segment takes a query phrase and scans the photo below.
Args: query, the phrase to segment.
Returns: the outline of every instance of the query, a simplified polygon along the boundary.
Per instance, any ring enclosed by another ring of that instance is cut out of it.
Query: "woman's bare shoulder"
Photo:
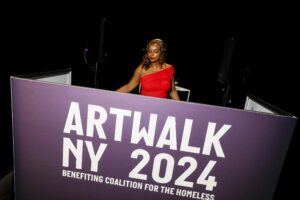
[[[174,66],[172,64],[164,63],[163,65],[164,67],[162,68],[169,68]]]
[[[136,71],[141,72],[142,72],[143,68],[143,65],[141,64],[137,66]]]
[[[143,73],[143,67],[144,66],[141,65],[137,66],[135,70],[135,74],[138,74],[136,75],[141,76]]]

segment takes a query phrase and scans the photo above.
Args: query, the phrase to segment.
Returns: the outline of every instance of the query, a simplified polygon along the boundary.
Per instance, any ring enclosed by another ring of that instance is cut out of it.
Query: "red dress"
[[[150,74],[142,76],[140,80],[141,86],[141,95],[156,97],[163,98],[167,98],[170,90],[172,86],[172,82],[173,76],[175,72],[173,66],[170,66],[165,68],[160,71]]]

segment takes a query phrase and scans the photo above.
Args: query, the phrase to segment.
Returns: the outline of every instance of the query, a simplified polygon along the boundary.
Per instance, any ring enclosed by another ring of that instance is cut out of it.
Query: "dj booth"
[[[149,97],[138,95],[76,86],[72,86],[71,69],[40,74],[11,77],[11,89],[13,126],[15,193],[16,199],[107,199],[184,199],[221,200],[226,199],[261,200],[272,199],[297,120],[295,116],[290,115],[254,96],[248,96],[245,105],[245,109],[238,109]]]

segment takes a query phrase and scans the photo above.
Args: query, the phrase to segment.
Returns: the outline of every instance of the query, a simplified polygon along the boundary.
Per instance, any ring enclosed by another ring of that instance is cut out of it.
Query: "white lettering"
[[[116,116],[116,120],[115,131],[114,140],[117,141],[121,141],[122,136],[123,122],[124,116],[130,117],[131,115],[131,111],[129,110],[120,109],[114,108],[110,108],[110,114],[115,114]]]
[[[200,148],[191,146],[189,146],[190,135],[191,133],[193,121],[192,119],[185,119],[184,129],[183,132],[181,144],[180,151],[190,152],[193,153],[198,153],[199,155],[200,151]]]
[[[157,114],[150,114],[149,126],[148,127],[148,133],[145,128],[144,126],[140,131],[141,113],[142,112],[136,112],[138,111],[134,112],[133,124],[132,131],[131,139],[131,143],[136,144],[143,138],[147,146],[153,146],[155,132],[157,119]]]
[[[158,141],[156,147],[162,148],[165,145],[169,145],[171,150],[177,150],[176,130],[176,121],[175,117],[168,116],[167,120],[166,120],[165,124],[161,133]],[[170,133],[170,139],[167,139],[168,133]]]
[[[78,169],[82,169],[82,159],[83,141],[81,140],[77,140],[77,142],[76,147],[69,138],[65,138],[64,136],[63,141],[63,166],[65,167],[69,167],[69,152],[71,151],[74,156],[75,156],[76,160],[76,168]]]
[[[206,155],[210,155],[211,149],[213,144],[216,152],[216,156],[225,158],[225,156],[220,143],[219,141],[224,134],[231,128],[231,125],[226,125],[228,124],[223,125],[219,131],[215,134],[214,135],[215,131],[216,123],[210,122],[208,124],[205,141],[203,149],[203,154]]]
[[[92,142],[90,141],[85,141],[89,154],[91,161],[91,171],[97,172],[98,170],[98,165],[101,158],[107,146],[107,144],[102,143],[101,145],[100,143],[98,150],[96,154],[95,154]]]
[[[105,109],[103,107],[94,105],[88,105],[88,110],[87,127],[87,131],[86,135],[90,137],[93,137],[94,130],[94,126],[96,127],[98,135],[100,139],[106,139],[105,133],[102,125],[107,119],[107,113]],[[98,118],[95,117],[96,113],[100,114]]]
[[[71,102],[71,103],[68,114],[64,129],[64,133],[70,133],[71,130],[76,131],[76,134],[79,135],[83,135],[83,130],[82,125],[80,112],[79,108],[79,104],[76,102]],[[74,121],[72,120],[75,120],[75,124],[71,123]]]

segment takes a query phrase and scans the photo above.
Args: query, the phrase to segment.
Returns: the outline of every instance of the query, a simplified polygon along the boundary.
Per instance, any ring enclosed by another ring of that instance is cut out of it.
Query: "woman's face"
[[[149,46],[147,54],[149,59],[152,63],[158,62],[160,58],[161,54],[160,45],[156,44],[158,43],[154,43]]]

